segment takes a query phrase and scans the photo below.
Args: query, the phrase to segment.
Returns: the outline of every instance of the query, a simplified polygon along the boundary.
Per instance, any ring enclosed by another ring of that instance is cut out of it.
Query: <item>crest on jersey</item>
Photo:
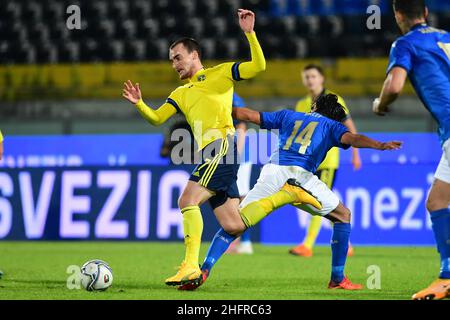
[[[206,78],[206,76],[204,75],[199,75],[197,79],[199,81],[204,81]]]

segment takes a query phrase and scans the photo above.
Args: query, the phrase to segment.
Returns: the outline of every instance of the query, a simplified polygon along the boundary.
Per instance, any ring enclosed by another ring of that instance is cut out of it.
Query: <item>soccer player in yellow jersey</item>
[[[320,65],[310,64],[305,66],[302,72],[302,79],[304,86],[308,89],[309,94],[298,102],[295,109],[298,112],[310,113],[313,102],[319,97],[331,93],[336,94],[324,87],[325,78],[323,70]],[[316,175],[332,190],[335,179],[336,173],[339,166],[339,148],[332,148],[327,154],[325,158],[318,168]],[[307,257],[311,257],[313,253],[313,247],[321,227],[322,217],[318,216],[312,216],[310,222],[304,241],[300,244],[289,251],[292,254]],[[339,103],[343,106],[347,116],[342,123],[348,128],[351,133],[357,133],[357,131],[348,109],[342,97],[337,95]],[[352,163],[355,170],[361,169],[361,162],[358,149],[353,148]],[[353,248],[349,245],[349,255],[353,255]]]
[[[204,68],[201,62],[201,53],[198,43],[192,38],[183,38],[170,45],[169,55],[172,65],[182,80],[190,80],[187,84],[179,87],[171,93],[165,103],[156,110],[151,109],[143,102],[139,84],[134,85],[128,80],[125,84],[123,96],[133,104],[144,118],[153,125],[159,125],[178,112],[183,113],[191,128],[203,160],[194,170],[178,202],[183,216],[184,241],[186,249],[185,257],[176,275],[167,279],[165,284],[177,286],[190,283],[202,277],[198,262],[203,226],[202,216],[199,206],[208,200],[220,224],[227,233],[237,232],[245,226],[239,211],[239,194],[236,181],[238,167],[236,145],[234,141],[234,129],[232,115],[232,98],[235,81],[251,78],[265,70],[266,62],[261,48],[254,32],[255,15],[250,10],[238,9],[239,25],[249,41],[251,53],[251,61],[226,63],[210,68]],[[275,204],[280,205],[306,199],[316,203],[318,202],[301,189],[289,186],[274,195],[276,199]],[[274,210],[271,206],[268,211]]]

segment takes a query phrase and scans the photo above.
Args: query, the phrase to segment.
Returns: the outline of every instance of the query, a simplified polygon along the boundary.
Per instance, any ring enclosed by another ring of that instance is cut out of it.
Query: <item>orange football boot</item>
[[[345,278],[339,283],[336,282],[332,280],[331,279],[328,285],[329,290],[330,289],[335,289],[354,290],[359,290],[363,289],[363,286],[360,284],[353,284],[347,277],[343,277]]]
[[[289,250],[289,253],[295,255],[305,257],[312,257],[313,253],[312,249],[311,249],[307,247],[303,244],[301,244]]]
[[[438,300],[443,299],[447,297],[450,297],[450,279],[437,279],[426,288],[414,294],[412,297],[413,300]]]
[[[354,250],[353,246],[349,243],[347,255],[348,257],[352,257],[354,254]]]

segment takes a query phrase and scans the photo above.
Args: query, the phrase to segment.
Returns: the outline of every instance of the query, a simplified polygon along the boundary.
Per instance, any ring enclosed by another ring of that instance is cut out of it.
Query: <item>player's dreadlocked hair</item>
[[[325,94],[327,95],[322,95],[315,101],[313,105],[312,110],[326,117],[336,121],[341,122],[346,118],[346,114],[342,105],[338,101],[338,97],[333,94]]]
[[[423,18],[425,13],[425,1],[423,0],[393,0],[393,4],[394,10],[399,12],[406,16],[409,19]]]

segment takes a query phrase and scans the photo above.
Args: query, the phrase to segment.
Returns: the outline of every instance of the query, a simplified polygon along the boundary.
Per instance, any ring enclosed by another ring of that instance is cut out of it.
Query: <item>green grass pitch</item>
[[[352,281],[366,285],[368,277],[367,268],[372,265],[379,266],[381,273],[381,289],[366,289],[356,292],[326,289],[330,271],[330,248],[317,246],[314,257],[307,259],[288,255],[288,246],[277,246],[255,245],[255,254],[250,256],[226,255],[215,267],[210,278],[201,288],[193,292],[181,292],[164,284],[164,279],[174,274],[183,256],[184,248],[182,243],[120,242],[0,242],[0,269],[5,273],[0,282],[0,299],[158,299],[163,300],[192,299],[325,299],[409,299],[414,292],[428,285],[438,274],[439,264],[438,254],[433,247],[355,247],[355,256],[348,259],[346,271]],[[89,292],[82,290],[70,290],[66,288],[68,266],[73,265],[81,266],[85,261],[96,258],[106,260],[113,269],[114,279],[113,286],[105,292]],[[202,244],[201,260],[204,257],[208,244]]]

